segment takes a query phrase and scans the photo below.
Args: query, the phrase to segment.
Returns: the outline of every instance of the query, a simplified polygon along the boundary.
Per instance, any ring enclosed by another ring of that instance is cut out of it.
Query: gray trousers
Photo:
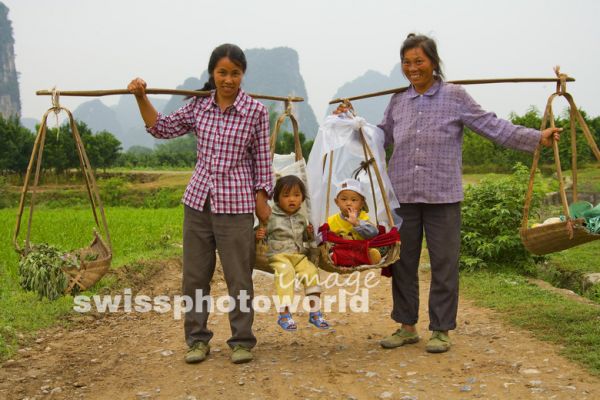
[[[459,203],[440,204],[409,203],[400,205],[399,213],[404,220],[400,230],[401,240],[401,251],[400,258],[392,267],[392,284],[393,306],[391,317],[397,322],[410,325],[416,324],[418,320],[419,304],[419,290],[418,269],[424,231],[430,258],[431,270],[431,283],[429,295],[429,330],[442,331],[455,329],[458,304],[458,270],[460,247],[461,208]]]
[[[203,211],[198,211],[186,206],[184,210],[183,237],[183,294],[192,298],[194,303],[191,311],[185,313],[184,328],[186,344],[190,346],[199,341],[208,343],[214,334],[206,327],[209,313],[207,300],[203,300],[197,305],[197,299],[210,294],[210,284],[216,265],[216,250],[218,250],[229,295],[234,299],[235,308],[228,313],[232,336],[227,342],[229,346],[242,345],[248,348],[254,347],[257,341],[252,331],[254,315],[252,307],[253,290],[252,271],[253,259],[255,255],[255,242],[253,228],[253,214],[211,214],[208,200]],[[248,297],[242,303],[238,295],[244,290]]]

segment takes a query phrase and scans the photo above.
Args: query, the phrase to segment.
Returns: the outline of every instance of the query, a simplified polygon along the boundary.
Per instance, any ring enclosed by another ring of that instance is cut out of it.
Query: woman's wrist
[[[263,189],[259,189],[261,190],[256,191],[256,201],[259,202],[259,201],[267,203],[269,197],[268,196],[267,192]]]

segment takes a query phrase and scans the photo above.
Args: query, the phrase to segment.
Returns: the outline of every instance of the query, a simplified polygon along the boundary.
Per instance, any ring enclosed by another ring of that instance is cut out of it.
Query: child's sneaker
[[[279,314],[277,322],[280,327],[286,331],[292,332],[297,330],[297,326],[291,315],[291,313],[287,312],[288,313]]]
[[[309,323],[320,329],[328,329],[331,327],[323,317],[321,312],[319,311],[315,311],[317,312],[310,312],[309,315]]]

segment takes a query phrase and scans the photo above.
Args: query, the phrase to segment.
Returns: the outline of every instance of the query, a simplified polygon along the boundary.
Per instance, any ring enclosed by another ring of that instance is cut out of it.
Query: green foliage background
[[[463,163],[465,171],[474,172],[478,171],[495,172],[509,172],[517,162],[529,166],[532,158],[530,154],[505,148],[486,139],[466,128],[463,143]],[[570,118],[566,109],[555,121],[555,126],[563,128],[559,149],[562,169],[571,169],[571,151]],[[515,124],[535,129],[541,129],[541,114],[535,107],[531,107],[524,115],[511,114],[510,119]],[[594,156],[583,135],[581,128],[577,124],[577,145],[578,163],[584,164],[595,160]],[[580,110],[597,144],[600,144],[600,117],[590,118],[584,111]],[[552,149],[543,148],[540,160],[540,165],[547,165],[555,163]]]
[[[191,168],[195,165],[197,157],[196,139],[194,135],[190,134],[160,143],[153,149],[142,146],[133,146],[124,152],[119,141],[112,133],[105,131],[94,133],[82,122],[77,122],[78,129],[93,167],[105,169],[113,167],[134,168]],[[466,128],[463,140],[463,167],[465,172],[510,172],[517,162],[528,166],[531,162],[531,154],[508,149],[492,142]],[[0,117],[0,161],[0,172],[14,172],[23,174],[27,166],[35,137],[34,133],[21,126],[17,118],[4,118]],[[79,162],[75,149],[69,126],[65,124],[58,128],[48,129],[43,168],[59,174],[79,166]],[[556,126],[565,128],[559,148],[563,169],[571,169],[571,153],[568,112],[565,111],[555,119]],[[536,129],[540,129],[541,117],[539,110],[533,107],[522,115],[512,114],[510,118],[513,123]],[[581,128],[577,126],[578,159],[581,166],[593,161],[594,157],[582,133]],[[279,133],[275,152],[282,154],[291,153],[294,149],[292,132],[284,131]],[[600,117],[590,118],[585,112],[581,111],[596,142],[600,144]],[[300,131],[300,139],[304,157],[308,159],[313,143]],[[540,162],[541,168],[554,163],[552,149],[543,149]],[[270,115],[270,123],[273,128],[278,115],[272,109]]]
[[[529,178],[529,169],[522,164],[516,164],[513,174],[503,178],[493,180],[484,179],[476,186],[467,186],[462,204],[461,255],[461,268],[470,270],[494,267],[501,265],[510,265],[524,272],[531,272],[532,265],[536,258],[524,248],[518,232],[521,225],[524,199]],[[544,191],[539,184],[535,186],[530,210],[534,214],[540,206]]]

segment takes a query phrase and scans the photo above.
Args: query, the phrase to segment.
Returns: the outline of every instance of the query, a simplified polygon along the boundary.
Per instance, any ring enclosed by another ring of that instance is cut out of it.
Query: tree
[[[0,114],[0,171],[23,173],[26,171],[32,150],[35,137],[31,131],[20,125],[18,117],[11,117],[5,120]]]
[[[275,153],[280,154],[287,154],[291,153],[295,151],[294,138],[293,134],[289,132],[283,132],[278,135],[278,140],[275,149]],[[309,155],[312,148],[314,142],[313,140],[307,141],[305,136],[301,131],[299,134],[299,139],[302,151],[303,156],[306,160]]]
[[[90,160],[91,165],[94,169],[99,167],[106,171],[106,168],[114,166],[119,156],[122,149],[121,143],[112,133],[105,131],[101,131],[91,136],[85,144],[86,151]]]
[[[79,157],[76,150],[75,144],[69,123],[66,122],[58,128],[50,128],[47,130],[42,164],[44,169],[53,169],[57,174],[62,173],[72,168],[78,168],[80,165]],[[82,141],[85,145],[89,140],[92,135],[91,131],[85,123],[81,121],[76,121],[76,125]]]
[[[53,169],[57,174],[62,173],[70,169],[80,167],[80,161],[71,130],[70,124],[66,122],[58,128],[51,128],[47,130],[43,159],[43,167],[46,169]],[[102,131],[94,135],[90,129],[83,121],[76,121],[76,126],[89,159],[92,167],[96,168],[100,167],[104,169],[114,165],[119,156],[121,149],[121,143],[114,135],[106,131]]]
[[[138,145],[130,147],[125,153],[120,153],[117,163],[119,166],[132,167],[157,166],[158,164],[155,159],[154,154],[154,150],[150,148],[143,146],[136,146]]]
[[[530,153],[509,149],[493,142],[473,132],[466,127],[463,145],[463,161],[464,165],[475,166],[480,166],[486,170],[502,172],[509,172],[516,163],[521,163],[525,165],[530,165],[532,158]],[[540,129],[541,120],[539,112],[535,107],[531,107],[523,116],[519,116],[513,113],[510,116],[511,121],[515,124],[535,129]]]
[[[191,134],[188,134],[180,138],[172,139],[157,145],[154,153],[157,161],[160,166],[167,166],[190,167],[195,165],[197,158],[197,148],[195,135]]]
[[[497,158],[497,149],[493,142],[480,136],[469,129],[465,128],[463,140],[463,150],[462,154],[463,160],[463,164],[468,165],[487,165],[498,162]]]
[[[531,154],[502,147],[476,134],[465,128],[463,147],[463,165],[480,166],[489,170],[499,170],[508,172],[516,162],[530,165],[532,159]],[[555,117],[555,126],[562,127],[563,131],[559,145],[559,153],[562,169],[571,169],[571,151],[570,114],[565,110],[559,117]],[[538,130],[541,126],[542,115],[535,107],[531,107],[524,115],[511,114],[510,119],[515,124]],[[585,163],[593,160],[594,156],[583,135],[581,127],[577,124],[576,127],[578,163]],[[584,111],[580,111],[597,143],[600,135],[600,117],[590,119]],[[540,159],[540,165],[554,165],[554,160],[553,148],[542,148]]]
[[[594,137],[596,143],[600,146],[600,117],[596,117],[594,118],[589,120],[588,123],[588,128],[589,126],[591,132]]]

